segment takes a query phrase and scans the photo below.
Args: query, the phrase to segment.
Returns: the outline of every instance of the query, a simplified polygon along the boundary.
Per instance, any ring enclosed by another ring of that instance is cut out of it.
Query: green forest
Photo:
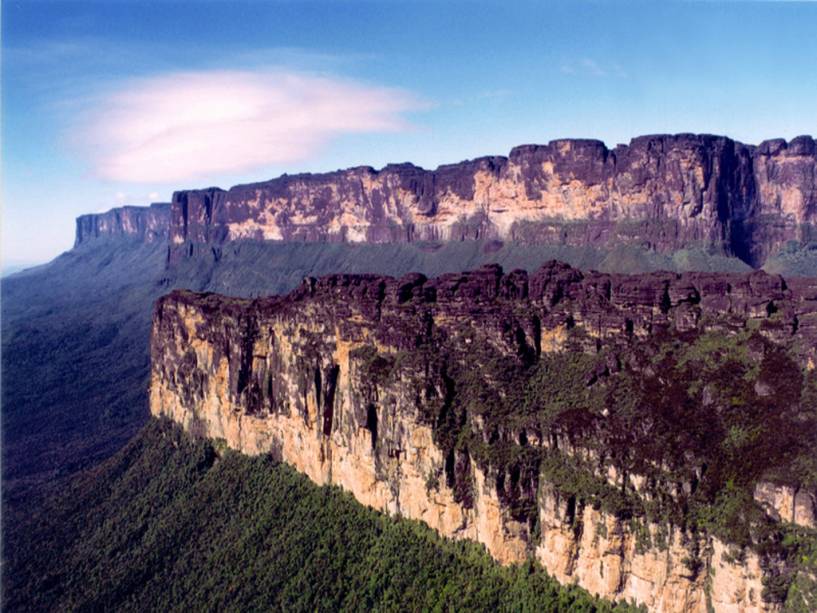
[[[319,487],[287,466],[266,457],[248,457],[187,435],[171,423],[151,420],[127,446],[96,469],[80,474],[30,516],[14,518],[18,528],[7,535],[7,562],[4,567],[5,610],[203,610],[242,610],[333,611],[337,610],[430,611],[468,610],[609,612],[635,610],[631,605],[607,603],[574,586],[561,586],[535,563],[505,568],[492,560],[481,544],[445,540],[420,522],[390,517],[363,506],[337,487]]]

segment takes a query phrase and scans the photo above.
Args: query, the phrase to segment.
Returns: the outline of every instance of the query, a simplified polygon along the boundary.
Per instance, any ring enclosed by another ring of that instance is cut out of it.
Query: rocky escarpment
[[[738,257],[756,267],[788,241],[806,242],[813,239],[817,215],[817,147],[811,137],[768,141],[755,148],[723,137],[684,134],[640,137],[610,150],[600,141],[566,139],[514,148],[508,157],[488,157],[427,171],[410,164],[390,165],[379,171],[365,166],[328,174],[286,176],[267,182],[235,187],[227,191],[215,188],[174,193],[171,236],[173,242],[218,242],[241,238],[294,241],[387,242],[487,238],[532,243],[611,247],[632,244],[664,253],[695,246]]]
[[[505,275],[497,266],[431,280],[422,277],[334,276],[307,280],[289,296],[248,301],[209,294],[174,292],[156,303],[152,336],[151,412],[247,453],[272,453],[321,483],[339,484],[366,505],[423,521],[448,536],[481,541],[498,560],[508,563],[534,557],[561,581],[575,581],[603,597],[635,599],[657,611],[775,611],[794,591],[813,597],[813,509],[805,504],[817,489],[814,445],[817,440],[817,284],[767,275],[659,274],[636,276],[584,273],[554,261],[532,275],[519,270]]]
[[[167,241],[170,233],[170,215],[171,207],[170,203],[153,203],[149,207],[127,206],[112,209],[104,213],[83,215],[77,218],[76,225],[75,247],[99,237],[116,238],[128,238],[143,242],[158,242]]]
[[[302,174],[231,188],[178,191],[173,195],[168,230],[172,245],[188,243],[216,244],[241,239],[285,241],[377,243],[487,239],[527,244],[603,248],[632,246],[666,254],[687,248],[736,257],[757,268],[791,241],[806,245],[817,237],[817,144],[806,135],[787,142],[778,138],[753,147],[719,136],[682,134],[643,136],[609,150],[601,141],[568,139],[517,147],[506,157],[495,156],[442,166],[431,172],[410,164],[389,165],[379,171],[366,166],[324,174]],[[120,220],[136,213],[131,207],[78,219],[77,244],[96,234],[122,233]],[[150,210],[149,217],[164,228],[164,210]]]

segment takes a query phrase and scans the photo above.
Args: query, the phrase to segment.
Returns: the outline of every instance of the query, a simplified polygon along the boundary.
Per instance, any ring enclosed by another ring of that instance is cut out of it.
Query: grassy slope
[[[397,276],[411,272],[421,272],[429,276],[477,268],[486,263],[498,263],[508,270],[516,268],[535,270],[548,260],[557,259],[583,269],[593,269],[610,272],[647,272],[657,270],[695,270],[750,271],[748,265],[734,258],[710,255],[697,250],[682,251],[670,256],[627,247],[604,251],[588,247],[525,245],[510,243],[467,241],[432,244],[385,244],[381,245],[254,242],[237,241],[216,248],[200,245],[195,246],[193,257],[180,259],[174,277],[183,284],[193,282],[190,288],[237,295],[285,292],[298,285],[305,275],[318,276],[333,273],[373,273]]]
[[[3,462],[4,502],[13,502],[43,482],[96,463],[118,449],[134,434],[147,415],[145,388],[147,384],[150,305],[166,289],[158,285],[166,252],[161,246],[145,246],[124,243],[68,252],[46,266],[2,280],[3,418]]]
[[[784,247],[780,252],[774,255],[767,260],[763,267],[768,272],[774,274],[781,274],[785,276],[813,276],[817,275],[817,242],[812,242],[802,246],[793,245]]]
[[[220,458],[210,443],[193,440],[169,423],[152,420],[119,453],[99,467],[72,480],[69,487],[16,530],[8,546],[11,555],[4,571],[5,610],[422,610],[608,611],[614,608],[575,587],[562,588],[535,565],[505,568],[494,563],[482,548],[472,543],[446,541],[418,522],[390,518],[362,506],[337,488],[319,487],[291,469],[263,457],[250,458],[227,450]]]

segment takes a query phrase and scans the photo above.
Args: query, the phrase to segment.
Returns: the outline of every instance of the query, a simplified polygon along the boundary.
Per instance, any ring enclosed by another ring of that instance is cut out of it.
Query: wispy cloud
[[[73,126],[75,141],[89,159],[96,174],[107,180],[131,183],[162,183],[204,178],[217,173],[250,171],[273,165],[303,161],[316,153],[333,139],[345,134],[401,131],[409,127],[404,113],[423,107],[422,103],[408,92],[338,78],[284,70],[266,71],[207,70],[175,73],[133,80],[92,101],[83,119]]]
[[[610,63],[603,63],[591,58],[582,58],[578,60],[564,63],[560,67],[561,72],[568,75],[587,76],[604,78],[608,77],[619,78],[626,78],[629,76],[620,64],[614,62]]]
[[[116,71],[139,72],[158,66],[177,66],[181,60],[188,68],[201,67],[230,69],[238,66],[251,70],[274,66],[285,66],[295,70],[330,70],[346,66],[379,61],[384,58],[375,53],[333,52],[310,48],[293,46],[246,47],[238,41],[232,45],[221,45],[216,53],[210,43],[187,42],[182,49],[174,42],[154,40],[148,47],[140,43],[97,36],[83,36],[67,38],[44,38],[22,45],[4,45],[3,52],[8,63],[25,67],[27,72],[39,72],[57,67],[70,70],[73,66],[76,72],[111,69]]]

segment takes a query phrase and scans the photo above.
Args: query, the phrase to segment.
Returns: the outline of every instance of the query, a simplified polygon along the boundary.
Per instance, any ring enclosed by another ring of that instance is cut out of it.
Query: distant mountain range
[[[735,270],[738,265],[794,274],[813,274],[817,269],[817,144],[810,136],[765,141],[759,145],[747,145],[722,136],[681,134],[643,136],[609,150],[601,141],[570,139],[513,148],[508,157],[486,157],[426,170],[408,163],[388,165],[379,171],[365,166],[323,174],[285,175],[266,182],[237,186],[227,190],[212,188],[175,192],[171,203],[113,209],[107,213],[81,216],[77,221],[76,246],[102,236],[129,236],[148,241],[169,241],[174,259],[184,255],[183,245],[198,244],[219,245],[238,240],[321,243],[434,243],[469,240],[493,241],[495,250],[508,243],[608,253],[618,249],[634,250],[654,260],[647,268]],[[684,262],[687,253],[705,254],[706,264]],[[606,267],[617,272],[632,272],[627,261]]]

